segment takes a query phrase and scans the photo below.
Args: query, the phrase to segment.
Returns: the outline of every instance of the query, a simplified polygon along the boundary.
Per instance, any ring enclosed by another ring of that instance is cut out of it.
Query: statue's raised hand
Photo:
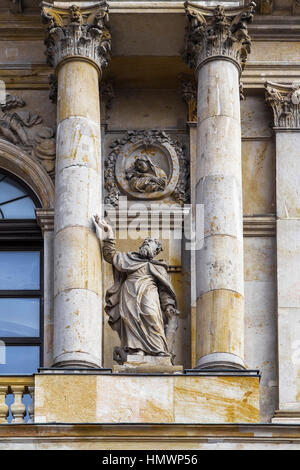
[[[112,239],[114,238],[114,234],[113,229],[106,221],[102,220],[100,220],[99,216],[96,214],[95,216],[91,216],[96,230],[96,234],[99,239],[99,240]]]

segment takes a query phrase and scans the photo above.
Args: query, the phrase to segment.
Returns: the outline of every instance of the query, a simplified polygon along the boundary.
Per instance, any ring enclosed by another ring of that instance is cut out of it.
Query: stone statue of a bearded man
[[[115,348],[114,359],[121,364],[127,361],[127,355],[164,356],[173,359],[173,350],[174,338],[178,322],[178,314],[176,296],[167,272],[167,266],[163,261],[153,259],[162,249],[160,242],[156,239],[146,238],[140,247],[138,252],[121,253],[116,250],[114,233],[112,228],[106,221],[100,221],[98,215],[93,218],[98,238],[103,241],[103,258],[113,266],[114,284],[106,293],[106,303],[105,310],[109,317],[109,325],[118,332],[121,343],[120,348]]]

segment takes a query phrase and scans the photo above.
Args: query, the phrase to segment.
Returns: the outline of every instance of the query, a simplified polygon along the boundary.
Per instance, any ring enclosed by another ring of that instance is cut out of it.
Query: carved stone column
[[[240,91],[240,76],[251,47],[250,39],[247,32],[247,25],[253,18],[253,3],[244,8],[225,9],[219,5],[216,9],[201,7],[187,1],[186,10],[188,21],[184,58],[191,67],[195,68],[198,85],[196,187],[196,204],[204,204],[204,245],[196,254],[197,304],[196,335],[196,368],[244,368],[244,285],[241,154]]]
[[[101,298],[101,273],[99,245],[91,225],[91,216],[101,209],[101,148],[99,94],[99,80],[103,68],[108,64],[110,48],[110,34],[107,28],[108,10],[106,2],[89,2],[89,7],[79,8],[76,4],[66,8],[66,2],[55,2],[55,6],[42,2],[42,19],[48,25],[46,42],[48,63],[55,68],[58,84],[57,111],[57,141],[55,222],[54,237],[54,367],[101,367]]]
[[[300,379],[299,375],[300,359],[300,224],[300,157],[299,153],[300,143],[300,84],[290,85],[282,85],[268,82],[266,86],[266,100],[273,110],[274,114],[274,129],[276,136],[276,194],[277,280],[278,328],[279,409],[276,413],[273,422],[295,422],[300,423]]]

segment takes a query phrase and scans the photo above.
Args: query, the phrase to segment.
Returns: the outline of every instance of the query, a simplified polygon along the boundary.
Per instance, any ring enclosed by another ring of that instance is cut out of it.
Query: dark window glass
[[[31,374],[35,372],[39,366],[40,359],[39,358],[40,355],[39,346],[33,346],[29,345],[23,346],[22,345],[18,346],[6,345],[3,342],[0,346],[0,374],[14,374],[18,375],[23,374]]]
[[[40,309],[40,298],[0,298],[0,337],[39,337]]]
[[[40,286],[40,255],[39,251],[0,251],[0,286],[1,290],[37,290]]]
[[[38,205],[35,195],[20,182],[0,169],[0,375],[11,375],[15,374],[22,375],[35,373],[38,367],[42,365],[42,342],[41,333],[43,329],[43,241],[41,232],[36,222],[35,209]]]

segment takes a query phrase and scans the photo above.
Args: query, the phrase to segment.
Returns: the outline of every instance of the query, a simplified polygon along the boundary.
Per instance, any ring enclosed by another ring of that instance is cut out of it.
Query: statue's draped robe
[[[153,164],[150,158],[151,157],[147,157],[149,168],[149,172],[143,173],[134,168],[127,170],[126,174],[130,182],[130,187],[135,191],[149,193],[149,192],[162,191],[165,189],[167,182],[167,176],[164,170]]]
[[[131,353],[142,351],[147,355],[161,355],[170,356],[168,349],[164,328],[164,311],[167,305],[177,308],[176,296],[169,279],[167,271],[167,266],[163,261],[144,259],[136,252],[122,253],[115,250],[115,240],[109,239],[104,241],[103,254],[105,260],[113,265],[114,285],[106,292],[106,305],[105,310],[109,317],[109,325],[119,333],[121,341],[121,349]]]

